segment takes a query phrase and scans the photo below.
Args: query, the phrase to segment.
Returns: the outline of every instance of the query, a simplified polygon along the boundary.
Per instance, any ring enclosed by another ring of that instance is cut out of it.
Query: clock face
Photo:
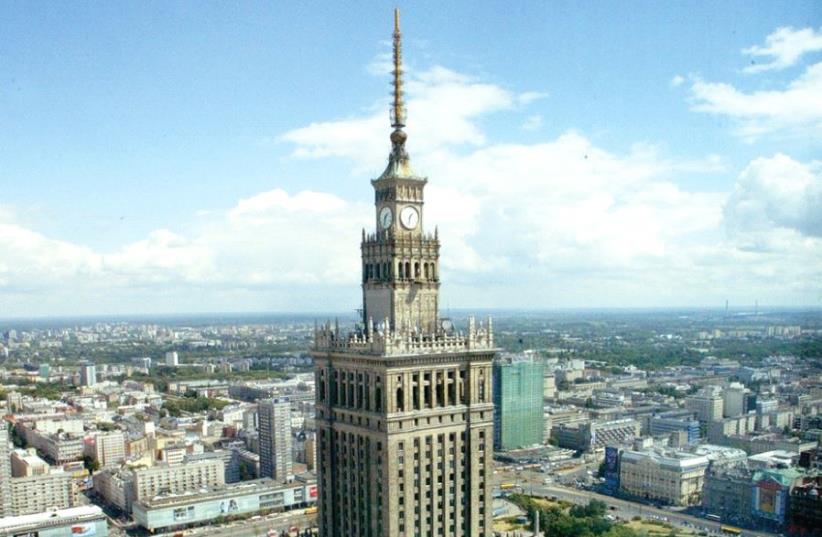
[[[382,229],[388,229],[392,224],[393,215],[391,209],[388,207],[383,207],[379,214],[379,222]]]
[[[417,225],[419,221],[419,214],[416,208],[409,206],[403,208],[400,214],[400,220],[403,226],[407,229],[414,229]]]

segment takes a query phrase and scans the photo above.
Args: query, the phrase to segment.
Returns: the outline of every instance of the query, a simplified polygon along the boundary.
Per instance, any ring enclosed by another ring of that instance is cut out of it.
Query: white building
[[[179,366],[179,362],[178,353],[175,351],[170,351],[165,353],[165,365],[169,367],[175,367]]]
[[[62,472],[53,472],[45,475],[36,475],[28,477],[12,478],[10,482],[12,493],[12,514],[16,516],[41,512],[53,509],[64,509],[78,505],[79,492],[70,473]]]
[[[36,475],[43,475],[49,473],[50,469],[49,464],[37,455],[34,447],[27,450],[18,449],[11,453],[11,473],[12,477],[28,477]]]
[[[130,513],[134,502],[150,499],[161,494],[173,495],[213,487],[225,486],[225,473],[223,460],[217,458],[193,461],[177,465],[159,464],[154,467],[118,470],[110,469],[99,472],[93,478],[95,491],[108,501],[125,512]]]
[[[737,417],[741,415],[745,412],[745,402],[748,392],[744,385],[738,382],[734,382],[724,389],[723,396],[723,417]]]
[[[108,527],[107,520],[101,508],[96,506],[81,506],[67,509],[53,510],[33,514],[0,518],[0,537],[28,536],[69,537],[74,537],[78,534],[97,537],[108,537]]]
[[[724,401],[722,393],[722,388],[718,386],[705,386],[695,394],[686,397],[685,402],[686,409],[695,412],[700,423],[706,424],[712,422],[717,421],[722,419],[723,413]]]
[[[261,401],[258,405],[261,477],[268,477],[280,482],[290,481],[293,475],[292,468],[292,446],[290,401],[283,399],[269,399]]]
[[[620,458],[620,489],[626,493],[649,500],[660,501],[668,504],[684,506],[700,504],[705,475],[710,460],[706,456],[676,451],[647,450],[643,451],[624,451]]]
[[[125,460],[126,456],[125,441],[125,437],[123,433],[119,432],[100,432],[86,439],[85,448],[85,453],[98,461],[101,467],[118,464]]]

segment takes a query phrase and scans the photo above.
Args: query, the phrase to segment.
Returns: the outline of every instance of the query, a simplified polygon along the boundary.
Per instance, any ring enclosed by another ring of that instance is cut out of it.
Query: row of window
[[[436,262],[403,261],[396,261],[396,265],[390,262],[368,263],[363,263],[363,283],[374,280],[381,281],[390,281],[395,277],[400,280],[413,280],[438,281],[437,271],[438,271]]]

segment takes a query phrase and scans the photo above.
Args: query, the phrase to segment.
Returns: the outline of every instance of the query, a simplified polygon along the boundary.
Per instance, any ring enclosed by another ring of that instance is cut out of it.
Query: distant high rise
[[[723,400],[722,389],[718,386],[705,386],[695,394],[686,397],[685,402],[685,408],[696,413],[697,418],[702,425],[706,427],[708,423],[721,420],[723,415],[724,399]]]
[[[260,477],[269,477],[281,482],[289,481],[292,476],[292,448],[290,403],[283,399],[267,399],[259,402],[258,406],[260,458]]]
[[[535,444],[541,444],[543,439],[544,420],[543,411],[543,376],[544,364],[540,358],[507,355],[495,360],[493,368],[494,432],[494,449],[506,450],[519,448]]]
[[[80,365],[80,382],[81,386],[94,386],[97,380],[96,367],[95,363],[86,362]]]
[[[179,364],[178,352],[174,351],[170,351],[165,353],[165,365],[169,367],[177,367]]]
[[[12,473],[11,466],[8,431],[5,422],[0,421],[0,518],[12,515],[11,480]]]
[[[723,393],[724,402],[723,415],[725,417],[737,417],[743,414],[746,410],[746,398],[748,391],[743,384],[735,382],[726,387]]]
[[[440,244],[437,232],[424,231],[424,189],[428,181],[413,170],[406,148],[399,15],[396,11],[394,25],[394,56],[391,148],[386,169],[373,181],[376,231],[363,234],[361,243],[363,311],[360,325],[346,334],[337,324],[326,324],[316,330],[314,346],[318,443],[319,526],[321,537],[490,537],[493,508],[491,494],[493,441],[492,359],[496,352],[490,318],[484,326],[470,318],[464,331],[456,330],[449,320],[439,318]]]

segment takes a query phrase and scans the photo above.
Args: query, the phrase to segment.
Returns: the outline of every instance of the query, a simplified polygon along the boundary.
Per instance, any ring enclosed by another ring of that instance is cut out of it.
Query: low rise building
[[[30,448],[26,450],[19,449],[12,452],[11,457],[11,477],[28,477],[36,475],[43,475],[49,473],[50,467],[47,462],[38,456],[34,448]]]
[[[695,443],[699,441],[700,437],[700,426],[699,421],[695,420],[692,416],[682,417],[668,417],[664,416],[654,416],[649,419],[649,431],[650,435],[656,437],[665,436],[669,436],[673,433],[685,432],[686,436],[686,443]]]
[[[191,525],[205,524],[221,517],[256,514],[274,511],[283,511],[315,504],[317,500],[317,486],[315,481],[302,482],[298,480],[289,484],[282,484],[272,479],[261,479],[212,488],[204,491],[192,491],[185,493],[147,498],[134,503],[133,509],[135,522],[144,528],[153,532]]]
[[[640,435],[641,424],[636,420],[631,418],[626,419],[568,424],[561,424],[552,428],[552,435],[556,440],[558,446],[563,448],[584,451],[589,451],[611,446],[616,446],[628,443]]]
[[[748,457],[747,453],[741,449],[727,446],[708,444],[701,444],[694,446],[689,446],[684,450],[695,455],[705,456],[709,461],[712,467],[745,465],[747,461]]]
[[[773,469],[755,470],[752,479],[752,515],[758,525],[775,529],[780,528],[786,523],[789,499],[793,489],[800,481],[803,473],[791,468]]]
[[[24,427],[24,437],[29,445],[35,448],[54,464],[61,464],[74,461],[82,460],[84,453],[84,440],[81,433],[67,432],[59,430],[53,433],[32,428]]]
[[[736,466],[734,467],[711,467],[706,473],[702,499],[702,504],[707,514],[720,516],[722,520],[736,524],[748,524],[752,519],[752,472],[744,467]]]
[[[708,441],[715,443],[721,442],[725,436],[744,436],[755,430],[756,424],[756,415],[752,413],[740,416],[727,418],[717,421],[709,423],[707,429]]]
[[[748,464],[750,468],[755,469],[782,468],[792,467],[797,465],[800,455],[796,452],[780,450],[774,450],[749,456],[748,459]]]
[[[107,521],[102,509],[96,506],[81,506],[67,509],[55,510],[45,510],[40,513],[0,518],[0,537],[108,537]]]
[[[133,483],[134,475],[132,471],[126,470],[119,471],[115,469],[105,469],[95,473],[93,477],[93,490],[108,504],[115,507],[125,513],[130,513],[133,500]]]
[[[700,504],[706,470],[709,464],[707,456],[678,451],[667,451],[651,449],[643,451],[624,451],[620,458],[620,491],[636,497],[672,505],[687,506]]]

